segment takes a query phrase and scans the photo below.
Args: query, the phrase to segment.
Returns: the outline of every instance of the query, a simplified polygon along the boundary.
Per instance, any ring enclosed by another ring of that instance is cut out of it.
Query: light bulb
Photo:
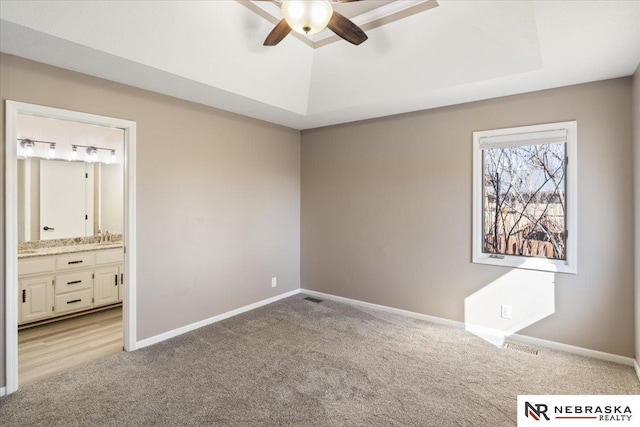
[[[23,155],[28,158],[32,156],[33,156],[34,152],[35,145],[33,141],[29,139],[23,139],[20,143],[20,144],[23,149]]]
[[[97,149],[94,147],[88,147],[86,150],[88,157],[88,162],[92,163],[97,161]]]
[[[77,146],[73,145],[72,148],[72,150],[69,156],[69,160],[72,161],[78,160],[77,159],[78,157]]]
[[[293,30],[301,34],[310,35],[315,34],[323,30],[327,25],[332,17],[333,11],[331,4],[326,0],[312,0],[308,1],[302,0],[285,0],[282,4],[282,12],[287,23]]]
[[[46,157],[48,159],[54,159],[56,154],[56,145],[55,143],[51,143]]]
[[[111,152],[106,162],[107,164],[111,164],[116,163],[117,159],[116,156],[116,152],[115,150],[111,150]]]

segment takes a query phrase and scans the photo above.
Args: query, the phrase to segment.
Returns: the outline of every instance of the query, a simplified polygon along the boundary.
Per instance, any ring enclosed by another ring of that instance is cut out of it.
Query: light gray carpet
[[[51,426],[239,425],[246,426],[446,426],[454,425],[513,426],[516,422],[516,395],[521,394],[640,394],[640,383],[630,367],[544,349],[538,356],[497,348],[464,331],[409,318],[329,301],[318,304],[303,300],[304,295],[298,295],[132,353],[122,353],[26,387],[0,401],[0,426],[44,425]]]

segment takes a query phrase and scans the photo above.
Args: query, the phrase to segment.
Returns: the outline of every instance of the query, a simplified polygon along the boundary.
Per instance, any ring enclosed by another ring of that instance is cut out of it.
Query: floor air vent
[[[310,301],[310,302],[319,303],[323,301],[323,300],[311,297],[306,297],[303,299]]]
[[[537,349],[525,345],[512,343],[505,343],[503,348],[513,350],[533,355],[539,355],[540,351]]]

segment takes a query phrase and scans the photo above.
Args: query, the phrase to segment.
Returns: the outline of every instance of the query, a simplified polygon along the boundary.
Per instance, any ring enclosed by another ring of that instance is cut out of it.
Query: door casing
[[[5,104],[5,238],[4,246],[5,262],[5,302],[4,306],[5,318],[5,393],[10,394],[18,390],[18,272],[17,263],[18,224],[17,139],[17,114],[27,114],[50,118],[123,129],[124,135],[124,279],[127,284],[123,298],[123,326],[125,351],[132,351],[136,349],[136,221],[136,123],[132,121],[39,105],[7,100]]]

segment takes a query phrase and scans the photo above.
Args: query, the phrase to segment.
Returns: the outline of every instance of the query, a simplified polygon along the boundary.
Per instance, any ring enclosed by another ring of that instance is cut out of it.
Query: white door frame
[[[15,392],[18,388],[18,268],[17,256],[18,228],[17,205],[18,201],[17,164],[17,117],[19,113],[96,125],[124,129],[124,168],[125,172],[124,193],[124,259],[126,288],[123,297],[123,316],[124,346],[126,351],[132,351],[136,349],[136,180],[136,123],[131,121],[55,108],[7,100],[5,106],[6,111],[5,134],[5,240],[4,248],[5,258],[5,355],[5,367],[6,395]]]

